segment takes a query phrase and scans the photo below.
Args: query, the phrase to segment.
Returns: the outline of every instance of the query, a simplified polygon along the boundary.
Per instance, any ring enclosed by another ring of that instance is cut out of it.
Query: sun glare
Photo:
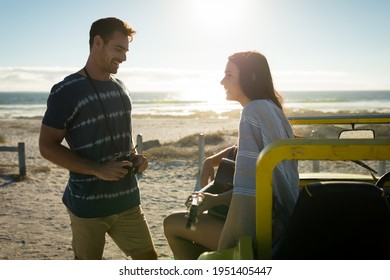
[[[231,28],[241,20],[243,20],[244,16],[244,9],[247,5],[246,1],[228,0],[192,0],[189,5],[190,12],[194,18],[194,23],[199,27],[206,28],[211,31],[222,31],[224,28],[227,29]]]

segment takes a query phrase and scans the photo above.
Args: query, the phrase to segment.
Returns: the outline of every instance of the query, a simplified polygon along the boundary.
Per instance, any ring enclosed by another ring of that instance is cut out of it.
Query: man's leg
[[[82,218],[78,217],[73,214],[68,210],[71,222],[72,236],[72,245],[75,256],[75,259],[86,260],[97,260],[102,259],[105,243],[105,235],[109,227],[103,221],[104,218]]]
[[[135,207],[118,215],[118,219],[109,230],[108,233],[121,250],[128,256],[129,256],[136,260],[156,260],[157,256],[151,236],[147,222],[142,211],[141,207]]]

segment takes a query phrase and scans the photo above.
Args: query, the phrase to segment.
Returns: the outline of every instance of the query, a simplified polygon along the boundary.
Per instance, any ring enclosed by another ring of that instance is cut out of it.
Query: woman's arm
[[[198,193],[198,195],[202,197],[202,202],[199,207],[198,211],[201,213],[214,207],[220,205],[224,205],[228,206],[230,203],[232,196],[232,189],[228,191],[223,193],[215,194],[204,192],[206,193]]]
[[[251,236],[254,241],[256,238],[256,212],[255,208],[256,200],[254,196],[251,196],[235,194],[232,197],[230,204],[229,210],[223,230],[221,236],[218,247],[219,250],[224,249],[231,248],[237,245],[239,238],[245,235]]]
[[[230,147],[223,150],[216,154],[205,159],[203,163],[202,168],[200,175],[200,184],[201,188],[205,186],[210,182],[214,180],[214,167],[220,166],[219,165],[222,160],[222,158],[227,158],[232,147]]]

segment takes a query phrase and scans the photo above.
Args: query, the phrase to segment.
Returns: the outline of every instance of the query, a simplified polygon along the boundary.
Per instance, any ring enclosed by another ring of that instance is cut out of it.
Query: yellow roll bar
[[[346,115],[342,116],[338,115],[324,116],[303,116],[289,117],[289,120],[292,125],[296,125],[319,124],[352,124],[350,125],[359,124],[390,124],[390,114],[370,114],[368,115]]]
[[[386,160],[390,160],[390,139],[283,139],[272,143],[266,146],[259,155],[257,163],[256,176],[256,227],[257,259],[272,259],[272,172],[278,163],[284,160]]]

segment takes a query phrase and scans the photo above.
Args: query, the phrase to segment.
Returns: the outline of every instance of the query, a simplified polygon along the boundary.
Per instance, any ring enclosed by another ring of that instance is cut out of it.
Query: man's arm
[[[103,180],[114,181],[121,179],[127,174],[128,170],[122,167],[131,166],[131,163],[126,161],[121,162],[111,161],[104,163],[100,163],[88,160],[79,156],[67,147],[61,144],[65,136],[65,131],[60,129],[53,128],[44,124],[42,124],[40,132],[39,143],[40,154],[46,159],[58,165],[71,171],[83,174],[93,175]]]

